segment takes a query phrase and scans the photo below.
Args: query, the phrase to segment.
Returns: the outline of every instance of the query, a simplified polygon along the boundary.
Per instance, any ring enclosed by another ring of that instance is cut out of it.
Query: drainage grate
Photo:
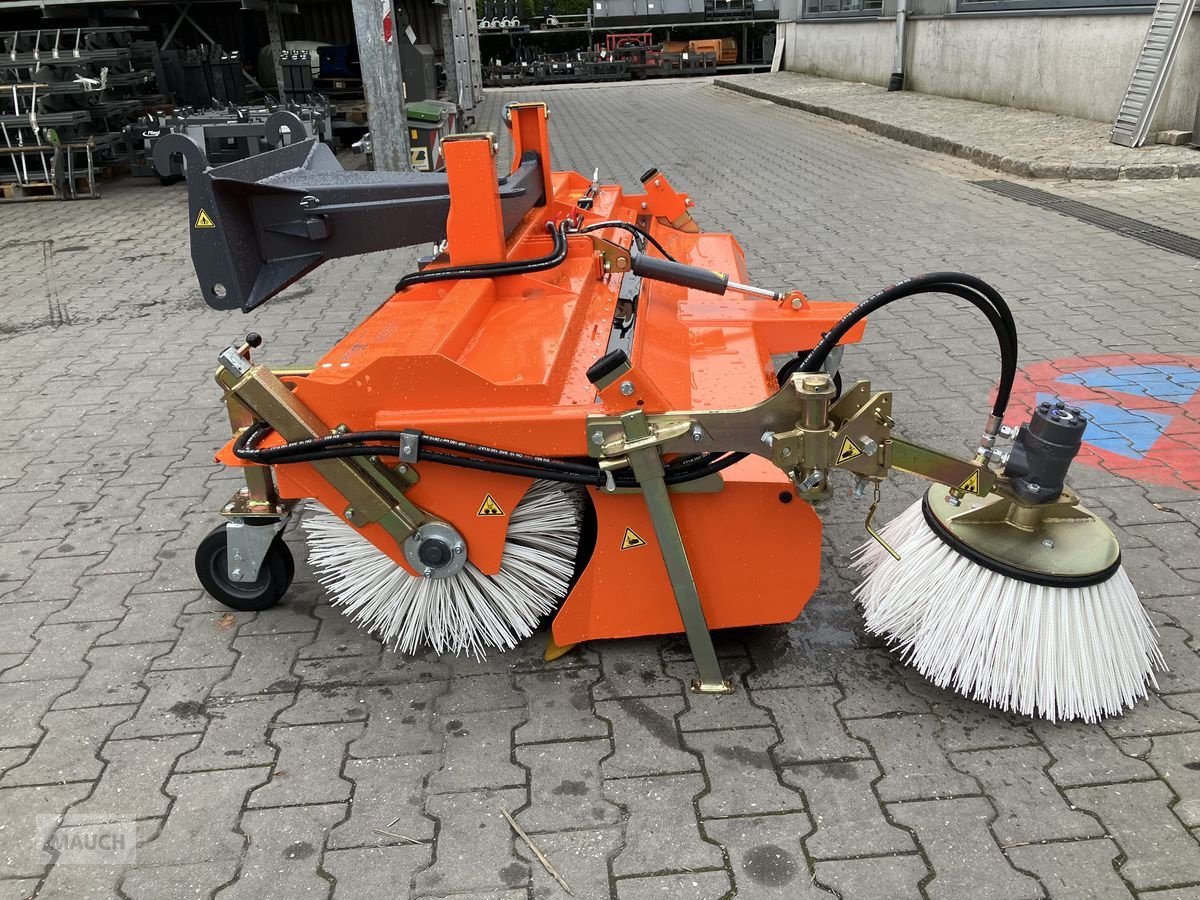
[[[971,183],[1010,198],[1066,215],[1107,230],[1133,238],[1147,244],[1200,260],[1200,239],[1139,220],[1108,211],[1098,207],[1061,197],[1039,189],[1001,180],[985,180]]]

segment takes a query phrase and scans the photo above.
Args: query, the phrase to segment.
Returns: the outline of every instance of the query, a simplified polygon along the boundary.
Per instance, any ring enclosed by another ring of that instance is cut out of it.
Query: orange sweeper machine
[[[1003,410],[1016,368],[1016,338],[1009,310],[995,290],[971,276],[942,273],[905,280],[858,304],[810,301],[801,293],[752,287],[741,247],[731,234],[701,232],[692,216],[693,201],[652,168],[637,195],[575,173],[551,171],[547,106],[528,102],[503,111],[513,146],[511,171],[499,174],[494,134],[461,134],[445,139],[445,173],[344,172],[328,148],[315,140],[280,141],[282,131],[303,135],[299,120],[279,112],[268,127],[279,146],[246,160],[209,168],[201,150],[178,135],[156,145],[159,164],[181,153],[188,167],[192,253],[204,298],[214,308],[250,311],[328,259],[423,244],[434,247],[370,316],[307,368],[270,368],[252,357],[262,338],[253,333],[221,353],[216,373],[234,434],[216,460],[245,474],[245,484],[221,510],[226,520],[201,543],[195,560],[200,580],[216,599],[238,610],[266,609],[281,600],[295,568],[281,534],[291,518],[304,520],[312,566],[336,605],[397,649],[476,654],[514,646],[553,615],[547,659],[582,641],[685,632],[697,666],[696,691],[730,691],[714,650],[710,629],[792,621],[819,583],[821,524],[812,504],[829,494],[832,469],[852,473],[855,495],[872,498],[866,527],[876,542],[861,563],[870,570],[909,558],[871,527],[881,481],[894,468],[933,480],[921,522],[958,561],[1033,591],[1095,593],[1117,576],[1120,552],[1111,534],[1062,483],[1084,423],[1062,404],[1019,430],[1002,426]],[[954,295],[978,307],[996,330],[1001,360],[1001,389],[975,459],[962,459],[906,441],[893,432],[890,395],[861,380],[843,389],[835,368],[843,345],[861,338],[867,314],[897,299],[929,292]],[[1157,651],[1137,608],[1128,619],[1142,637],[1127,671],[1109,673],[1115,688],[1093,710],[1112,712],[1143,694]],[[1066,705],[1057,681],[1030,702],[1047,715],[1089,715]],[[966,662],[940,683],[983,697],[989,673],[962,676]],[[987,701],[1017,707],[1027,695],[1003,686]],[[899,635],[909,656],[921,650],[910,634]],[[894,585],[913,573],[901,571],[876,578]],[[1053,539],[1068,547],[1055,557],[1044,546]],[[998,437],[1016,437],[1011,451],[997,449]]]

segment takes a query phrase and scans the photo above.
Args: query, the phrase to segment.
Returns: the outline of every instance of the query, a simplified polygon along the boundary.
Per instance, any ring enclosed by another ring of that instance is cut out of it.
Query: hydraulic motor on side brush
[[[280,536],[301,500],[317,501],[304,520],[312,565],[337,606],[398,650],[475,653],[512,647],[553,614],[548,659],[585,640],[685,632],[696,663],[698,692],[727,693],[710,630],[794,620],[818,584],[822,526],[811,504],[828,496],[834,469],[855,475],[854,495],[872,495],[865,526],[871,537],[854,562],[867,575],[857,591],[869,631],[884,635],[930,680],[998,707],[1053,718],[1097,719],[1137,702],[1162,664],[1152,626],[1122,569],[1117,539],[1063,483],[1086,424],[1077,409],[1044,403],[1021,429],[1002,425],[1017,366],[1017,334],[1009,307],[994,289],[974,276],[938,272],[900,281],[859,304],[811,302],[802,294],[753,287],[733,236],[701,232],[689,213],[694,203],[654,169],[642,176],[642,195],[551,168],[545,105],[512,103],[504,112],[514,145],[512,170],[499,178],[492,134],[463,134],[445,140],[446,173],[344,173],[329,149],[310,139],[214,169],[185,138],[164,137],[156,152],[188,157],[193,257],[204,296],[214,308],[251,310],[327,259],[432,241],[436,248],[377,310],[307,370],[272,370],[250,358],[257,334],[221,353],[218,375],[234,432],[217,460],[244,470],[246,481],[196,555],[199,577],[212,596],[235,609],[264,609],[279,601],[291,581],[294,563]],[[844,343],[860,340],[867,316],[893,302],[923,294],[951,295],[975,306],[992,324],[999,344],[1001,382],[975,458],[963,459],[907,441],[895,434],[891,394],[860,380],[842,390],[837,368]],[[882,481],[894,469],[935,482],[923,500],[879,532],[872,526]]]

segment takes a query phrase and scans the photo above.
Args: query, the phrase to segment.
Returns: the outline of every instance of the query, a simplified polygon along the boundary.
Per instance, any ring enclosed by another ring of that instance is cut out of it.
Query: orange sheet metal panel
[[[752,456],[728,470],[724,489],[717,493],[672,493],[672,502],[709,628],[722,628],[792,621],[799,613],[819,582],[822,524],[810,505],[799,501],[781,502],[780,495],[793,496],[789,480],[768,462]],[[592,490],[597,518],[597,541],[591,561],[553,621],[554,641],[563,645],[590,639],[676,633],[684,629],[646,507],[640,495],[608,495]]]

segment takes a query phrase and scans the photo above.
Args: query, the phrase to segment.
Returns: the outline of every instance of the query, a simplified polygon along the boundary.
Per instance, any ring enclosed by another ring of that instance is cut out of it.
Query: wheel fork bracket
[[[229,517],[225,526],[227,546],[226,561],[230,580],[239,583],[251,583],[255,581],[272,543],[289,523],[291,515],[290,511],[274,521],[265,521],[260,517]]]

